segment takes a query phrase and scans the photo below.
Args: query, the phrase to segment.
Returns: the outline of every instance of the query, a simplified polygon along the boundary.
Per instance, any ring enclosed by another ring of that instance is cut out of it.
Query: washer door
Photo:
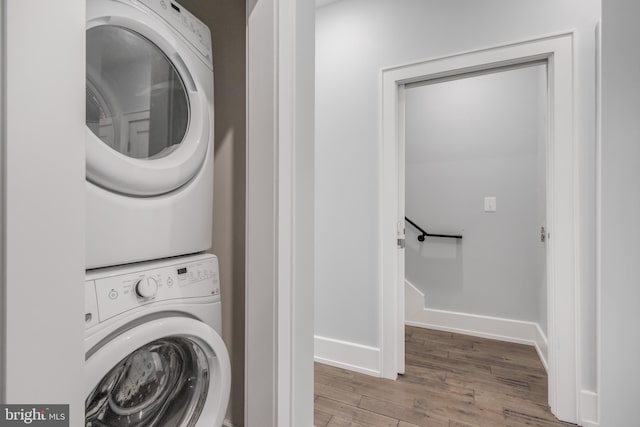
[[[100,16],[89,20],[87,24],[86,41],[87,59],[86,70],[87,178],[92,182],[111,191],[136,196],[151,196],[167,193],[180,187],[196,175],[206,156],[210,138],[209,103],[189,69],[196,66],[201,67],[186,44],[161,20],[144,13],[136,7],[117,4],[118,8],[126,8],[126,16]]]
[[[226,411],[230,385],[230,367],[227,351],[219,335],[204,323],[189,318],[174,317],[150,321],[127,331],[108,342],[86,359],[86,375],[87,381],[85,407],[86,411],[85,426],[124,426],[221,426]]]

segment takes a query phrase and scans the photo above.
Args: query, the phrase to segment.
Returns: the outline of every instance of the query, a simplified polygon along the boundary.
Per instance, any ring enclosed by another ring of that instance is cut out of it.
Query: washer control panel
[[[178,3],[171,0],[139,0],[144,4],[155,12],[176,29],[205,57],[212,63],[212,57],[211,34],[209,29],[206,25]]]
[[[85,299],[85,324],[87,328],[117,315],[144,305],[156,302],[180,299],[211,297],[219,297],[220,291],[217,257],[211,255],[198,255],[184,259],[180,262],[174,259],[156,263],[145,263],[137,267],[127,266],[120,268],[107,268],[102,272],[96,270],[87,275]]]

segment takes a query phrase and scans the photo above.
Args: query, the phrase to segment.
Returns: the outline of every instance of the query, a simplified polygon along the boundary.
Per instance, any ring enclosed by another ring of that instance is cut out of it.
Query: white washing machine
[[[85,335],[85,366],[86,426],[95,426],[220,427],[225,415],[230,391],[230,365],[227,350],[220,336],[221,326],[220,293],[217,258],[209,253],[121,267],[101,269],[89,273],[86,278],[85,307],[86,330]]]
[[[193,253],[211,248],[213,188],[213,77],[211,39],[209,28],[177,3],[169,0],[87,0],[86,135],[86,268],[90,269]]]

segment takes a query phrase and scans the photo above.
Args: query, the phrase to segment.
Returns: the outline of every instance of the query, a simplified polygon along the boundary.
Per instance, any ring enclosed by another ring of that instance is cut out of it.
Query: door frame
[[[314,208],[314,56],[315,6],[312,0],[247,0],[247,105],[245,293],[245,409],[244,425],[267,427],[300,427],[313,425],[313,368]]]
[[[549,404],[553,413],[562,421],[577,422],[580,382],[579,325],[578,321],[579,305],[578,278],[579,264],[576,232],[579,220],[576,155],[574,136],[574,85],[573,54],[574,34],[569,32],[564,34],[388,68],[381,70],[381,94],[380,201],[380,313],[380,364],[382,377],[395,379],[404,368],[404,358],[402,340],[404,328],[404,281],[398,280],[398,221],[398,205],[404,199],[399,193],[399,172],[405,168],[399,162],[404,162],[403,119],[403,92],[405,84],[540,61],[547,61],[548,95],[547,153],[547,226],[548,230],[547,271]]]

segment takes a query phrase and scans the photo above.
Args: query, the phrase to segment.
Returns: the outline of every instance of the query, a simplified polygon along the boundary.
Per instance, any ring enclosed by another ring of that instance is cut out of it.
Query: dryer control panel
[[[193,300],[197,298],[219,299],[220,289],[217,257],[206,254],[157,262],[144,263],[116,268],[110,268],[91,271],[87,274],[85,298],[85,324],[87,328],[120,314],[147,304],[173,300]]]
[[[212,55],[211,34],[209,29],[206,25],[187,10],[175,1],[169,0],[139,0],[144,4],[155,12],[177,30],[207,59],[210,64],[212,63]]]

